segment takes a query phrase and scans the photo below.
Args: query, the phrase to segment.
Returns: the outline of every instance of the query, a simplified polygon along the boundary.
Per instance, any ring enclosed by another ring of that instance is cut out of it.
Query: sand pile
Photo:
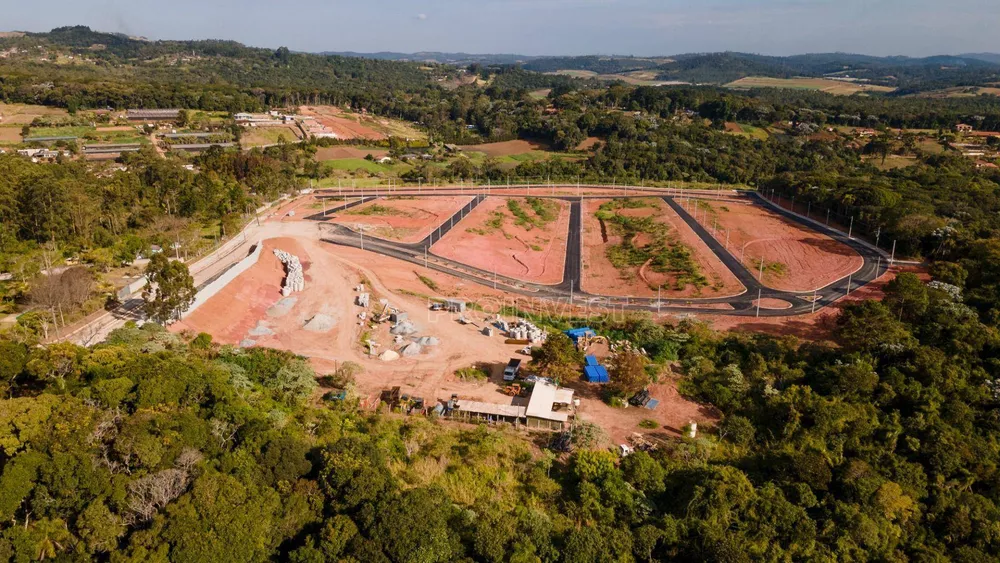
[[[398,360],[400,356],[398,353],[392,350],[387,350],[379,356],[380,360],[388,362]]]
[[[314,332],[329,332],[336,324],[336,319],[326,314],[317,314],[310,319],[303,327],[306,330]]]

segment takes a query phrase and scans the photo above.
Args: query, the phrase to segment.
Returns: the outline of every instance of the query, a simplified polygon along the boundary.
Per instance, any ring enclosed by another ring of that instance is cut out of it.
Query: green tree
[[[583,354],[577,350],[571,339],[563,333],[555,333],[550,335],[541,347],[532,349],[532,368],[541,376],[550,378],[557,383],[574,379],[581,375],[581,366],[583,359]]]
[[[193,303],[196,293],[193,278],[190,274],[186,265],[179,261],[171,261],[162,253],[156,253],[150,261],[145,271],[147,278],[149,282],[142,293],[145,304],[145,311],[147,316],[154,321],[162,323],[172,320],[179,319],[180,315]]]

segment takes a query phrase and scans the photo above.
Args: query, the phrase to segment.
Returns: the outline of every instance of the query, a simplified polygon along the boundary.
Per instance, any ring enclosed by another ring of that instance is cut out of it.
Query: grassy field
[[[864,157],[864,160],[881,170],[890,170],[907,167],[917,163],[918,159],[913,156],[889,155],[883,163],[881,156]]]
[[[241,137],[241,146],[246,147],[251,147],[278,144],[282,138],[289,143],[294,143],[299,141],[299,137],[296,133],[298,128],[286,127],[257,127],[246,130]]]
[[[323,165],[329,169],[334,170],[340,170],[353,172],[357,170],[375,174],[396,174],[404,172],[411,168],[408,164],[397,162],[386,164],[382,164],[361,158],[348,158],[333,160],[323,161]]]
[[[896,89],[889,87],[819,78],[810,78],[804,77],[787,79],[766,77],[747,77],[728,83],[725,87],[737,89],[764,88],[777,88],[811,90],[818,90],[837,95],[850,95],[862,92],[891,92]]]

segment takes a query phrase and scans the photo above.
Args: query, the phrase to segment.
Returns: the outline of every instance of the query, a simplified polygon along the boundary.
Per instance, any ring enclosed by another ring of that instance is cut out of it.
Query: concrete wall
[[[194,311],[201,305],[216,294],[238,276],[258,262],[263,246],[262,241],[258,241],[249,255],[237,263],[199,290],[192,305],[181,315],[182,318],[188,315]]]
[[[118,299],[123,302],[144,288],[148,282],[147,278],[145,276],[134,281],[120,289],[117,294]]]

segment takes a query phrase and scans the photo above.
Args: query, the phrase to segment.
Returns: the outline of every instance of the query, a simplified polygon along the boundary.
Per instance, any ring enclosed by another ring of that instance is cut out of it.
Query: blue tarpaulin
[[[595,356],[591,355],[587,355],[586,357],[585,355],[585,365],[590,366],[595,366],[600,365]]]
[[[588,365],[584,367],[585,378],[588,382],[595,383],[609,383],[609,375],[605,367],[600,365]]]
[[[564,332],[574,343],[578,342],[580,338],[585,337],[592,337],[597,335],[593,330],[588,327],[583,327],[581,328],[576,328],[565,331]]]

